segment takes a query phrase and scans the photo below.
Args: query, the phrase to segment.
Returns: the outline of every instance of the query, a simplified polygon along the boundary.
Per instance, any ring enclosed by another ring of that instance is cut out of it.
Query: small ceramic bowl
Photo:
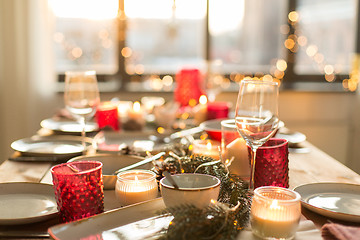
[[[184,204],[191,204],[199,208],[203,208],[208,206],[212,200],[217,200],[219,195],[220,187],[220,180],[214,176],[202,174],[197,174],[186,173],[182,174],[178,174],[172,175],[179,188],[177,189],[172,185],[166,177],[162,178],[160,181],[160,186],[163,200],[167,208],[169,208]]]
[[[102,169],[104,189],[106,190],[111,189],[115,189],[115,185],[117,180],[117,176],[113,173],[119,169],[138,162],[145,159],[142,157],[127,155],[104,154],[98,154],[91,156],[81,156],[70,159],[68,162],[79,161],[98,161],[103,163],[103,167]],[[136,167],[136,169],[140,169],[149,170],[153,167],[152,163],[148,163],[143,165]]]

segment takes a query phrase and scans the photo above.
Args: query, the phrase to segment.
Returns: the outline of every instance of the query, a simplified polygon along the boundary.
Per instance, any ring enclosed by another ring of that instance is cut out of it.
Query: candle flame
[[[270,206],[270,209],[280,209],[280,206],[278,204],[278,200],[273,200]]]
[[[207,97],[205,95],[201,95],[199,99],[199,103],[205,105],[207,102]]]
[[[138,179],[138,178],[135,174],[135,180],[137,183]]]
[[[208,141],[206,146],[208,150],[211,150],[212,149],[212,145],[210,141]]]
[[[140,102],[136,101],[135,103],[134,101],[133,107],[133,111],[136,112],[140,112],[141,106],[140,107]]]

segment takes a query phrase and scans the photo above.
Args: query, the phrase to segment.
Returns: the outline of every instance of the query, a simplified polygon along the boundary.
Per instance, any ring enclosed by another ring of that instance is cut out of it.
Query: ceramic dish
[[[81,133],[82,129],[81,125],[78,122],[67,119],[61,118],[48,118],[50,119],[45,119],[41,121],[40,126],[41,124],[41,127],[55,131],[65,132],[72,133]],[[96,122],[87,121],[86,124],[85,128],[85,132],[93,132],[98,130],[98,126]]]
[[[144,159],[143,157],[126,155],[103,154],[100,154],[92,156],[81,156],[70,159],[68,162],[81,161],[99,161],[103,163],[102,174],[103,172],[103,177],[104,189],[114,189],[117,180],[117,176],[113,173],[119,169],[130,165],[138,162]],[[149,170],[153,167],[152,163],[148,163],[135,168],[138,169],[142,169]]]
[[[53,186],[48,184],[32,183],[15,183],[0,183],[0,225],[11,225],[24,224],[42,221],[55,217],[57,214],[57,205],[54,194]]]
[[[26,138],[15,141],[11,144],[11,148],[22,153],[22,155],[29,156],[55,156],[68,157],[80,155],[84,150],[84,148],[81,143],[80,138],[71,136],[48,136],[44,137],[38,136],[34,136],[36,137]]]
[[[139,239],[150,239],[157,231],[167,227],[172,219],[172,217],[162,218],[157,219],[155,218],[157,212],[165,208],[162,198],[158,198],[149,201],[129,206],[100,214],[90,218],[64,224],[57,225],[49,228],[48,232],[53,239],[62,240],[89,239],[109,239],[113,240],[128,239],[136,240]]]
[[[303,206],[321,215],[341,220],[356,222],[360,222],[360,185],[340,183],[315,183],[311,184],[307,184],[299,186],[294,189],[296,191],[301,195],[301,199]]]

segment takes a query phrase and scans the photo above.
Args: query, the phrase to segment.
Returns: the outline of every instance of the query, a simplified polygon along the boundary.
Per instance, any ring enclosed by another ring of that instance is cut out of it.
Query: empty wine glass
[[[279,88],[278,83],[269,81],[251,80],[244,80],[240,82],[240,87],[237,101],[235,118],[237,130],[246,142],[246,143],[252,150],[250,166],[250,174],[249,189],[252,193],[254,189],[254,177],[256,153],[257,149],[265,143],[269,138],[273,136],[278,128],[279,123],[278,112],[278,102]]]
[[[95,71],[67,71],[65,74],[65,86],[64,97],[65,105],[67,109],[76,120],[81,124],[82,130],[81,134],[82,138],[82,144],[84,147],[84,151],[86,148],[85,137],[85,133],[86,121],[93,117],[96,111],[97,106],[100,101],[98,86],[97,82],[96,73]]]

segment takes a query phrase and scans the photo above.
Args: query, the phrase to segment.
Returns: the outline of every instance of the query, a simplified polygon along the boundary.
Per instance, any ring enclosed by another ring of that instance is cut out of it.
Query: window
[[[55,16],[54,44],[56,59],[56,70],[61,77],[65,70],[84,68],[92,68],[97,71],[100,81],[113,81],[123,83],[122,88],[128,90],[169,91],[173,89],[175,74],[182,68],[196,68],[206,75],[207,87],[213,94],[226,88],[231,89],[233,83],[237,82],[246,76],[272,78],[283,82],[286,87],[300,82],[339,83],[347,90],[355,90],[350,87],[349,73],[352,69],[352,59],[356,41],[356,0],[350,0],[205,0],[109,0],[105,1],[95,0],[69,1],[49,0]]]

